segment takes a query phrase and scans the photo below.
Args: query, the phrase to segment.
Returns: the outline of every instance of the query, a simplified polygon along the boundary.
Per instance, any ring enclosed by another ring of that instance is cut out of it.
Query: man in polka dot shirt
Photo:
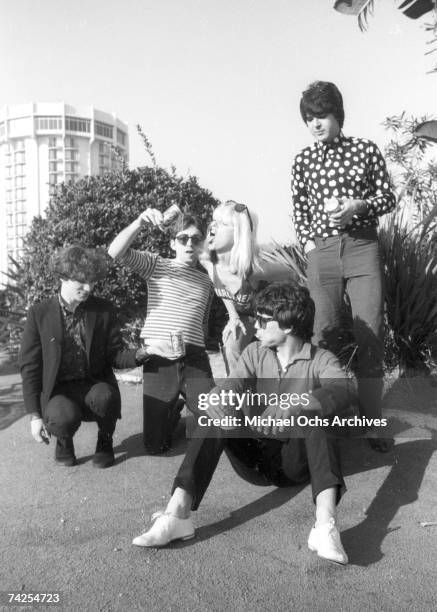
[[[381,409],[383,343],[383,303],[382,274],[377,234],[378,218],[394,209],[396,203],[384,160],[377,146],[367,139],[345,136],[342,131],[344,111],[341,93],[333,83],[318,81],[309,86],[303,93],[300,104],[301,115],[315,141],[313,145],[304,149],[294,160],[292,171],[292,188],[295,227],[298,238],[308,257],[308,284],[316,309],[313,342],[334,345],[340,329],[342,305],[346,291],[351,306],[357,350],[357,368],[361,413],[368,418],[379,418]],[[379,437],[374,431],[369,433],[369,442],[373,448],[384,452],[391,447],[391,442]]]

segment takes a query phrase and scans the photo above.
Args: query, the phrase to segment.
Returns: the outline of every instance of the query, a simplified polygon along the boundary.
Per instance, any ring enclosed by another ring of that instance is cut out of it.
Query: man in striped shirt
[[[147,315],[141,334],[144,344],[144,353],[147,358],[143,367],[143,391],[144,445],[150,454],[162,453],[170,448],[172,431],[179,417],[177,398],[181,392],[185,397],[188,408],[193,412],[197,412],[197,394],[209,391],[213,384],[212,374],[205,346],[204,336],[213,294],[213,286],[207,274],[198,269],[198,261],[205,234],[204,229],[198,219],[188,214],[181,215],[171,228],[171,248],[177,253],[174,259],[164,258],[151,252],[134,250],[129,247],[146,224],[162,227],[163,217],[160,211],[149,208],[115,238],[108,250],[111,256],[138,273],[147,281],[148,293]],[[170,339],[170,333],[178,330],[182,332],[185,345],[185,356],[176,356],[173,352]]]

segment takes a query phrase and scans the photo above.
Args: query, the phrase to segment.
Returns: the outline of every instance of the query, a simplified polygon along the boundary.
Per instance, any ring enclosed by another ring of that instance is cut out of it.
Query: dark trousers
[[[158,357],[153,357],[143,365],[143,437],[144,445],[149,452],[159,452],[171,446],[171,438],[174,425],[179,415],[174,413],[179,409],[176,404],[180,394],[184,397],[188,408],[193,414],[199,414],[197,397],[201,393],[208,393],[214,385],[212,373],[207,353],[203,348],[187,346],[186,357],[173,361]]]
[[[113,434],[119,411],[119,395],[114,387],[105,382],[96,382],[85,380],[71,381],[56,385],[44,411],[43,418],[50,433],[58,438],[74,436],[82,421],[96,421],[100,430],[109,435]]]
[[[283,440],[260,438],[226,438],[226,432],[217,427],[199,427],[196,433],[199,437],[193,437],[189,442],[185,457],[174,480],[172,492],[179,487],[189,492],[193,499],[192,510],[197,509],[208,487],[223,451],[225,451],[233,467],[240,477],[253,484],[262,485],[290,486],[311,481],[314,502],[319,493],[327,488],[337,487],[337,503],[346,489],[342,475],[338,440],[328,435],[322,427],[302,427],[303,438],[291,438]]]
[[[315,303],[314,343],[329,346],[336,341],[341,323],[340,319],[345,291],[349,297],[352,313],[354,334],[357,345],[357,372],[360,409],[363,415],[374,418],[380,416],[383,368],[383,283],[378,241],[375,229],[364,229],[351,234],[346,233],[324,239],[315,238],[316,248],[309,252],[307,273],[309,290]]]

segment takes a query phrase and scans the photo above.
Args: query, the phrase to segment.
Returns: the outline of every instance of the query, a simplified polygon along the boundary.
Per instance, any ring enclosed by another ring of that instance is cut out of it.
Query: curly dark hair
[[[300,103],[300,111],[304,122],[307,123],[309,117],[318,117],[325,116],[332,113],[339,123],[341,129],[343,126],[345,114],[344,115],[343,99],[339,90],[334,83],[322,81],[315,81],[309,85],[307,89],[303,92]]]
[[[294,281],[286,281],[272,283],[258,293],[255,299],[255,304],[257,312],[273,317],[274,320],[278,322],[280,329],[286,329],[291,328],[293,334],[305,341],[310,341],[313,333],[315,306],[313,301],[307,288]]]
[[[51,266],[53,274],[61,279],[76,280],[82,282],[89,282],[93,283],[103,279],[106,276],[108,268],[108,262],[106,253],[101,249],[92,249],[76,244],[64,248],[56,252],[53,256],[51,262]]]

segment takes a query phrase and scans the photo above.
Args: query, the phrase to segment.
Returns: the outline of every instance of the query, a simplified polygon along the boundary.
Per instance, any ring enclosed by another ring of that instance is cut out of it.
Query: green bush
[[[437,329],[437,255],[432,238],[428,232],[412,231],[408,229],[402,219],[402,211],[392,214],[388,223],[379,232],[385,280],[386,327],[385,360],[387,369],[399,368],[399,375],[404,376],[419,370],[430,372],[436,366],[433,346]]]
[[[44,217],[36,217],[33,221],[25,240],[25,252],[20,264],[20,285],[25,295],[23,308],[52,294],[57,288],[57,282],[50,272],[50,258],[56,249],[76,242],[88,247],[101,247],[106,249],[117,234],[128,225],[147,207],[152,206],[164,211],[175,200],[182,210],[196,215],[206,223],[210,221],[213,208],[219,203],[209,191],[199,186],[196,177],[182,178],[161,168],[154,166],[130,170],[125,167],[120,171],[84,178],[75,183],[62,184],[51,200]],[[115,263],[108,257],[110,264],[109,272],[105,281],[96,287],[96,294],[109,299],[118,306],[126,324],[129,320],[128,334],[133,341],[136,337],[147,300],[147,286],[138,275]],[[171,256],[168,232],[146,227],[133,244],[134,248],[151,250],[165,257]]]

